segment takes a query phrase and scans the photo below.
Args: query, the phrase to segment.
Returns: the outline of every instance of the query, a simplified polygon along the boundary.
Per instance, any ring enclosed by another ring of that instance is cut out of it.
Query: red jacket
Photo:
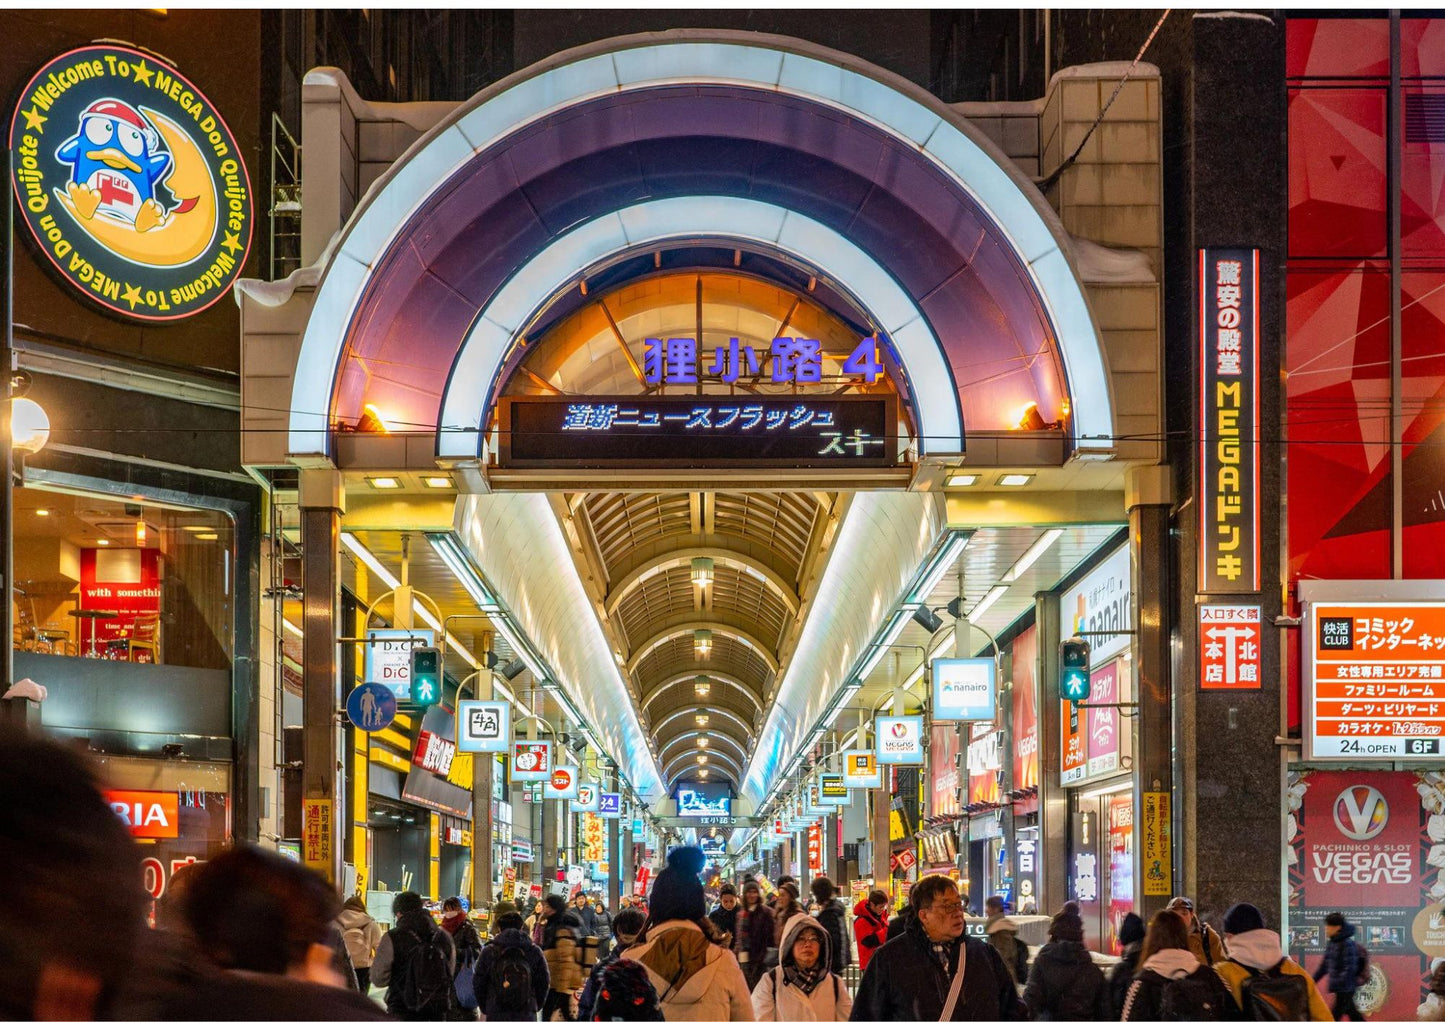
[[[859,965],[861,970],[866,970],[874,952],[886,940],[887,926],[887,909],[881,914],[875,914],[865,899],[855,905],[853,910],[855,917],[854,926],[855,936],[859,952]]]

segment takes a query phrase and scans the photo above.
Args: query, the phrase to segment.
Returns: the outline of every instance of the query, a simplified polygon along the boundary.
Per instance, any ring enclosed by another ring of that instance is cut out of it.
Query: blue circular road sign
[[[346,706],[347,715],[355,726],[366,732],[376,732],[384,729],[392,724],[397,712],[397,700],[391,689],[384,685],[372,682],[368,682],[357,686],[349,695]]]

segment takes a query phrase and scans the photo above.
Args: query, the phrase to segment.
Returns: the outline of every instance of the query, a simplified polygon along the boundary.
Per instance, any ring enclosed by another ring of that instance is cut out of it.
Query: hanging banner
[[[809,827],[807,833],[807,855],[809,872],[815,875],[823,870],[823,837],[821,825],[816,824]]]
[[[1200,604],[1198,608],[1199,624],[1200,669],[1199,674],[1201,690],[1237,690],[1261,688],[1262,617],[1260,605]]]
[[[995,731],[968,743],[966,754],[966,761],[968,773],[968,804],[976,806],[993,806],[999,804],[1002,799],[1000,780],[1002,733]]]
[[[881,787],[881,774],[875,754],[870,750],[844,753],[844,782],[847,787],[871,789]]]
[[[1087,752],[1085,734],[1086,710],[1081,708],[1073,701],[1060,700],[1057,708],[1061,716],[1061,741],[1062,747],[1061,784],[1065,786],[1079,783],[1087,778]]]
[[[461,700],[457,705],[459,728],[458,748],[465,752],[477,752],[498,753],[508,751],[511,743],[510,704],[504,701]]]
[[[622,815],[622,793],[602,792],[600,796],[598,813],[601,817],[608,820],[620,819]]]
[[[593,783],[581,783],[576,786],[575,798],[570,802],[570,811],[577,813],[591,813],[596,812],[600,804],[600,785]]]
[[[1014,640],[1012,648],[1012,728],[1013,782],[1016,789],[1034,789],[1040,785],[1039,744],[1039,724],[1037,712],[1037,629],[1031,625]],[[1014,807],[1016,815],[1032,811],[1036,806],[1036,797],[1016,801]]]
[[[924,762],[922,739],[922,717],[917,715],[907,716],[879,716],[875,718],[875,729],[878,762],[884,764],[922,766]]]
[[[580,818],[580,838],[582,849],[582,861],[590,863],[604,863],[607,859],[606,823],[596,813],[584,813]]]
[[[1118,935],[1125,916],[1134,910],[1134,820],[1132,791],[1108,797],[1106,809],[1108,820],[1109,868],[1110,897],[1108,907],[1108,926],[1104,950],[1110,955],[1121,955],[1123,947]]]
[[[1120,712],[1117,708],[1085,706],[1087,722],[1087,753],[1086,772],[1088,777],[1093,778],[1117,772],[1120,767],[1120,746],[1121,724]],[[1091,695],[1089,701],[1102,704],[1121,702],[1120,671],[1121,660],[1115,659],[1091,674]]]
[[[411,653],[413,646],[435,646],[435,631],[428,629],[372,629],[367,632],[368,641],[364,646],[365,682],[383,685],[391,690],[396,700],[406,702],[411,701],[411,682],[410,675]]]
[[[40,68],[21,91],[10,130],[11,174],[20,217],[58,275],[87,299],[121,318],[162,323],[190,317],[219,301],[242,273],[251,243],[254,216],[250,183],[239,144],[208,98],[173,67],[153,54],[115,45],[93,45],[65,52]]]
[[[991,657],[961,659],[943,658],[932,660],[932,719],[937,721],[993,722],[997,717],[997,662]]]
[[[1168,895],[1172,892],[1171,811],[1169,793],[1147,791],[1142,794],[1142,808],[1143,812],[1141,866],[1144,871],[1143,891],[1146,896]]]
[[[578,768],[568,765],[554,765],[544,785],[544,798],[550,800],[569,800],[576,797],[578,786]]]
[[[1323,919],[1331,911],[1343,912],[1355,928],[1355,940],[1369,949],[1370,979],[1356,991],[1356,1005],[1368,1018],[1411,1018],[1428,991],[1424,988],[1434,962],[1445,956],[1445,926],[1441,925],[1440,906],[1445,891],[1445,784],[1438,773],[1357,770],[1305,772],[1291,775],[1287,791],[1286,852],[1290,887],[1284,931],[1289,934],[1289,952],[1311,973],[1319,965],[1328,942]]]
[[[551,775],[552,750],[550,742],[539,742],[526,741],[514,743],[512,747],[511,766],[511,782],[546,781]]]
[[[1260,587],[1260,529],[1258,433],[1259,411],[1258,387],[1259,259],[1258,249],[1202,249],[1199,254],[1199,456],[1200,483],[1199,588],[1201,592],[1257,592]]]
[[[961,812],[960,791],[962,785],[958,761],[961,740],[958,726],[951,724],[934,724],[931,729],[930,737],[928,781],[930,798],[928,816],[955,816]]]
[[[821,805],[830,806],[845,806],[850,803],[851,793],[842,774],[830,773],[819,774],[818,791],[818,800]]]

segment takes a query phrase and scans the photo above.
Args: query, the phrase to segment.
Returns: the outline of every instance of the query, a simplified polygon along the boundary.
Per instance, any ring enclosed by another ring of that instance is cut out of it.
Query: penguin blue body
[[[100,193],[99,211],[134,223],[141,208],[150,200],[157,200],[156,188],[170,173],[172,161],[168,153],[158,150],[157,134],[132,107],[113,99],[94,104],[82,114],[78,132],[56,150],[56,159],[72,166],[71,180],[74,185],[98,189]]]

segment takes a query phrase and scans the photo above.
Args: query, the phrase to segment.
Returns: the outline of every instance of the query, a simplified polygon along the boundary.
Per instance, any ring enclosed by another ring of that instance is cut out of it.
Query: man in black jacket
[[[723,884],[720,889],[719,906],[710,913],[708,919],[721,931],[728,934],[735,934],[739,905],[735,887],[731,884]]]
[[[524,931],[522,916],[516,912],[508,912],[497,919],[497,936],[484,946],[474,970],[473,988],[477,1002],[488,1022],[498,1022],[509,1019],[531,1021],[545,1002],[550,988],[549,970],[542,952]],[[506,975],[501,960],[503,953],[515,948],[519,950],[530,976],[530,1004],[513,1011],[501,1007],[507,1000],[520,1001],[521,996],[511,996],[497,988],[500,975]]]
[[[820,875],[811,882],[811,890],[815,903],[819,908],[816,918],[828,933],[830,948],[829,962],[831,971],[837,975],[842,975],[845,967],[851,960],[851,942],[848,935],[847,908],[837,897],[838,889],[826,875]]]
[[[1023,1017],[1015,986],[999,954],[989,944],[964,936],[964,906],[953,880],[942,876],[925,877],[913,888],[909,900],[916,914],[897,939],[888,940],[874,954],[854,1000],[852,1020],[900,1020],[939,1019],[943,1014],[961,961],[964,965],[964,974],[950,1019],[957,1020],[1009,1020]]]

